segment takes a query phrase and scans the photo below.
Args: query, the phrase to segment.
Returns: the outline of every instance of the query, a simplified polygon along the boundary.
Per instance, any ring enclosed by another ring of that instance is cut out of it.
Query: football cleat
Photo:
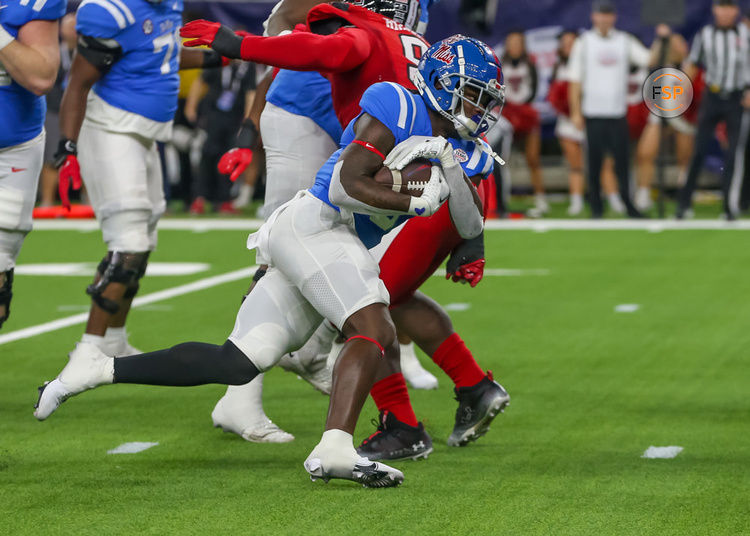
[[[456,399],[459,403],[456,413],[454,430],[446,442],[450,446],[464,446],[486,434],[493,419],[509,405],[510,397],[503,387],[493,379],[491,371],[488,371],[487,376],[474,386],[458,388],[455,389]]]
[[[311,385],[317,390],[326,395],[330,395],[332,379],[332,371],[327,365],[328,352],[310,356],[313,358],[303,362],[304,355],[299,352],[292,352],[283,356],[279,362],[278,365],[285,370],[296,374]]]
[[[39,420],[43,420],[49,417],[65,400],[77,394],[104,384],[112,383],[114,375],[114,359],[105,355],[97,346],[89,343],[79,342],[70,354],[68,363],[54,380],[47,382],[39,388],[39,397],[35,407],[34,416]]]
[[[373,424],[377,425],[377,431],[363,441],[357,449],[359,455],[373,461],[379,460],[426,459],[433,450],[431,437],[425,431],[422,422],[416,428],[399,421],[390,411],[382,411],[378,421],[373,420]]]
[[[404,377],[414,389],[422,389],[426,390],[437,389],[438,385],[438,379],[428,371],[423,368],[415,353],[413,343],[400,345],[400,360],[401,370]]]
[[[234,407],[226,400],[229,395],[225,394],[217,403],[211,414],[213,426],[217,428],[221,428],[224,432],[233,433],[250,442],[261,443],[286,443],[295,440],[294,436],[280,428],[265,415],[260,407],[261,416],[253,418],[249,418],[248,408]]]
[[[326,463],[323,459],[311,455],[304,463],[305,469],[309,474],[312,481],[322,480],[326,483],[332,479],[341,479],[350,480],[361,484],[365,487],[374,488],[394,487],[399,485],[405,480],[402,472],[387,465],[377,462],[373,462],[365,458],[359,458],[353,462]]]

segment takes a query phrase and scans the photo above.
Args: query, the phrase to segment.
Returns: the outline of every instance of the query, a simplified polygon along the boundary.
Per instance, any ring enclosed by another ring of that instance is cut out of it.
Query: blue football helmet
[[[420,60],[414,82],[417,88],[429,107],[452,121],[459,135],[465,139],[475,139],[488,131],[495,123],[504,102],[505,89],[501,64],[494,52],[484,42],[457,34],[431,46],[423,55]],[[470,118],[465,115],[464,101],[479,111]]]

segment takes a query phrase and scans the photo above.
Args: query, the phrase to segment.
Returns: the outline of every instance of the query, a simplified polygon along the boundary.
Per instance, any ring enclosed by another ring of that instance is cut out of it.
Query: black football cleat
[[[426,432],[421,421],[416,428],[399,421],[390,411],[384,411],[380,413],[379,422],[373,419],[373,424],[377,424],[377,431],[363,441],[357,449],[359,455],[373,461],[379,460],[426,459],[433,450],[432,439]]]
[[[456,398],[459,404],[456,414],[454,430],[446,442],[450,446],[464,446],[486,434],[493,419],[509,405],[510,397],[503,387],[494,380],[490,370],[487,376],[474,386],[455,388]]]

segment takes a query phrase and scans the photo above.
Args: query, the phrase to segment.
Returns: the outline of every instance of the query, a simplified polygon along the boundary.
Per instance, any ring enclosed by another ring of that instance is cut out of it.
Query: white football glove
[[[441,168],[438,166],[433,165],[431,169],[431,176],[420,197],[412,197],[410,203],[408,213],[412,215],[428,217],[434,214],[448,198],[450,194],[450,187],[446,181]]]
[[[384,161],[384,165],[391,169],[401,170],[409,163],[418,158],[436,159],[440,159],[442,165],[450,165],[454,163],[452,148],[445,138],[441,136],[434,137],[426,136],[412,136],[395,146],[389,153]]]

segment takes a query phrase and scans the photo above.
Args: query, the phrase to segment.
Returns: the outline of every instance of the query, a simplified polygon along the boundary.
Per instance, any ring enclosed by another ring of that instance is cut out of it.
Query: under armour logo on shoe
[[[462,423],[467,423],[471,421],[474,413],[473,409],[467,406],[464,410],[464,414],[461,419]]]
[[[425,446],[424,442],[420,440],[420,442],[412,445],[412,450],[416,452],[420,450],[421,449],[425,448]]]
[[[415,208],[415,213],[419,216],[420,216],[424,213],[426,209],[424,208]]]

